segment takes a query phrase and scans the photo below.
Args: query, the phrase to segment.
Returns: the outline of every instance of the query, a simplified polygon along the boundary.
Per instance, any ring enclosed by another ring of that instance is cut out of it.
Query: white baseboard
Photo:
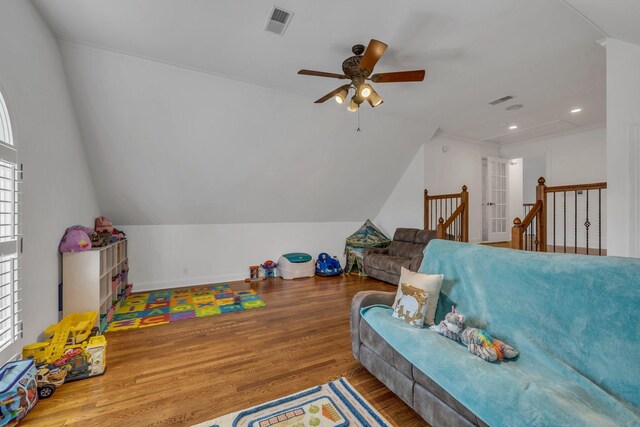
[[[238,274],[217,275],[194,277],[180,278],[164,280],[160,281],[138,282],[133,281],[133,292],[167,289],[190,286],[196,286],[204,284],[208,284],[243,280],[248,277],[246,273],[236,273]]]

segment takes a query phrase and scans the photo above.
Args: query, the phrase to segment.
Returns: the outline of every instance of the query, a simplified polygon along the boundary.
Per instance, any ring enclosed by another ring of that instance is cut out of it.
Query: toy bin
[[[113,280],[112,281],[112,293],[115,293],[119,284],[121,283],[120,280],[120,276],[117,276],[117,278]]]
[[[313,277],[315,274],[315,262],[309,254],[303,253],[289,253],[281,256],[278,261],[278,267],[277,268],[278,272],[283,279],[292,279],[309,277]]]
[[[116,307],[115,306],[111,306],[107,312],[106,317],[106,321],[107,323],[111,322],[115,313],[116,309]]]
[[[100,320],[99,327],[100,332],[104,332],[106,330],[109,323],[107,319],[107,315],[105,314],[104,314],[100,316]]]
[[[29,359],[6,363],[0,370],[0,425],[5,426],[14,426],[18,424],[36,404],[38,400],[38,394],[36,380],[37,371],[34,364],[33,360]]]

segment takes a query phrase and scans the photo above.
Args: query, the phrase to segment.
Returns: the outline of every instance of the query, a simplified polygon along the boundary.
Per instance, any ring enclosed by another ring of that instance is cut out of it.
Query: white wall
[[[400,179],[393,191],[376,217],[374,222],[387,236],[392,237],[398,227],[423,229],[424,215],[424,164],[425,160],[424,151],[425,149],[423,145],[418,151]]]
[[[123,226],[129,240],[130,278],[136,290],[161,289],[178,286],[245,279],[248,275],[248,266],[261,263],[268,259],[276,261],[282,254],[290,252],[307,252],[315,258],[322,251],[338,257],[344,267],[343,254],[345,239],[362,225],[363,222],[242,224],[200,225],[177,225]]]
[[[532,140],[521,143],[508,144],[501,146],[501,156],[507,158],[524,158],[525,166],[528,159],[546,158],[546,185],[551,186],[592,183],[607,181],[607,130],[605,126],[593,129]],[[591,192],[589,196],[589,221],[591,225],[589,231],[589,248],[598,248],[598,233],[603,234],[602,247],[607,249],[607,200],[609,189],[602,192],[601,232],[598,228],[598,204],[597,193]],[[576,200],[573,193],[567,193],[566,245],[570,247],[576,246],[575,228]],[[586,234],[584,226],[586,219],[586,194],[577,195],[578,213],[577,226],[578,230],[577,247],[586,247]],[[564,245],[564,206],[563,193],[556,195],[556,225],[555,236],[557,245]],[[548,201],[548,243],[553,245],[553,232],[552,221],[554,209],[551,196]],[[528,177],[523,184],[527,191],[535,193],[538,177]]]
[[[548,185],[563,185],[587,183],[606,181],[607,172],[606,154],[607,130],[605,126],[578,132],[510,144],[505,144],[500,147],[501,158],[528,158],[546,156],[547,160],[547,174],[545,178]],[[535,187],[537,183],[537,179],[531,184]]]
[[[640,193],[640,101],[640,46],[609,38],[606,45],[607,58],[607,169],[609,218],[607,222],[609,255],[640,257]]]
[[[19,0],[5,0],[0,3],[0,88],[9,107],[14,133],[14,140],[24,167],[23,226],[24,246],[23,261],[24,315],[24,342],[32,342],[48,325],[58,321],[58,284],[61,278],[59,257],[57,247],[65,228],[78,223],[90,225],[98,214],[99,210],[84,152],[77,129],[58,49],[56,42],[30,2]]]
[[[523,203],[535,203],[536,199],[536,188],[537,182],[540,177],[547,177],[547,158],[546,154],[537,156],[523,158],[523,176],[522,180],[523,186],[522,193],[523,191]]]
[[[499,157],[499,149],[497,145],[460,139],[453,137],[439,134],[425,145],[424,184],[430,194],[436,195],[460,192],[463,185],[467,185],[469,193],[469,240],[473,242],[480,241],[482,236],[482,158],[488,156]],[[447,147],[447,151],[443,152],[443,147]]]
[[[361,221],[378,213],[419,147],[431,138],[436,128],[424,123],[387,116],[383,106],[374,110],[365,104],[360,113],[361,132],[356,132],[357,116],[331,100],[324,104],[314,104],[314,99],[210,74],[107,50],[63,42],[61,48],[82,133],[86,145],[101,208],[115,223],[127,225],[273,223]],[[327,81],[327,92],[335,87],[331,81]],[[290,79],[310,78],[293,74]]]
[[[508,219],[507,224],[509,230],[512,226],[512,222],[515,217],[523,218],[523,171],[523,161],[522,157],[517,159],[510,159],[507,166],[508,170],[508,194],[509,212],[507,218]]]

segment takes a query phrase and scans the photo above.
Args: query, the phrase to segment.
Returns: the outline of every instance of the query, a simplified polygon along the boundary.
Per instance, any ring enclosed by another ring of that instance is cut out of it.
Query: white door
[[[487,201],[488,229],[488,238],[489,242],[510,241],[510,222],[508,218],[508,160],[499,158],[487,157],[488,168],[486,188],[488,189]]]

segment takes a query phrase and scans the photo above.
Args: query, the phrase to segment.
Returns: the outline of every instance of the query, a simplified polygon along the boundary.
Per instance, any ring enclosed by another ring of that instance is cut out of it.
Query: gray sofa
[[[488,426],[468,409],[456,400],[441,387],[414,366],[385,341],[367,322],[362,320],[360,313],[361,308],[377,304],[392,305],[396,292],[368,291],[356,293],[351,306],[351,325],[352,351],[355,358],[394,393],[433,426]]]
[[[364,269],[367,275],[386,282],[397,285],[399,281],[401,266],[413,271],[417,271],[423,259],[423,253],[425,248],[429,241],[436,238],[436,231],[429,231],[412,228],[398,228],[395,232],[392,243],[386,248],[370,248],[365,250],[363,255]]]

